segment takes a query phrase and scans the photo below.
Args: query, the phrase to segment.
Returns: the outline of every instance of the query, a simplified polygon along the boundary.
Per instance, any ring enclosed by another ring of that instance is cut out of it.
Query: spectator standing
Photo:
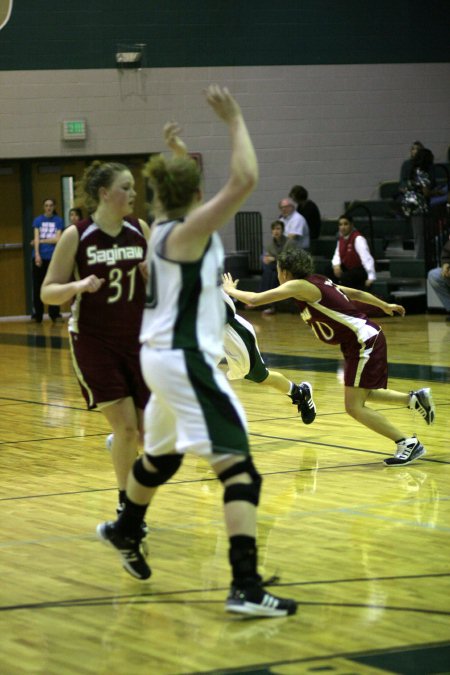
[[[436,184],[434,168],[434,158],[432,152],[426,148],[420,148],[415,154],[411,162],[410,171],[406,186],[401,198],[401,207],[404,215],[410,218],[414,238],[415,254],[416,258],[425,258],[425,238],[424,234],[425,224],[425,218],[430,210],[430,199],[435,190]]]
[[[46,198],[43,203],[44,213],[36,217],[33,222],[33,230],[34,234],[33,243],[33,296],[34,312],[33,317],[37,323],[41,323],[43,318],[44,306],[40,296],[41,288],[57,243],[61,236],[64,226],[63,219],[56,212],[56,208],[55,200],[51,198]],[[49,316],[54,324],[56,320],[61,318],[60,309],[59,305],[49,305],[48,310]]]
[[[83,219],[83,216],[81,208],[75,207],[74,207],[69,210],[69,225],[75,225]]]
[[[297,204],[297,212],[301,214],[306,219],[309,229],[310,239],[318,239],[320,235],[321,225],[321,215],[318,207],[315,202],[309,199],[309,195],[307,190],[302,186],[296,185],[291,188],[289,195]]]
[[[437,267],[428,271],[428,281],[442,303],[447,313],[447,322],[450,327],[450,238],[444,245],[441,254],[441,267]]]
[[[371,286],[376,279],[375,262],[373,257],[370,252],[366,238],[359,231],[355,229],[353,219],[349,216],[345,214],[339,217],[339,236],[336,248],[332,260],[333,275],[340,285],[362,290]]]
[[[402,191],[406,189],[407,183],[409,179],[414,158],[417,153],[419,149],[423,149],[424,145],[419,141],[414,141],[411,146],[410,151],[410,158],[406,160],[402,163],[400,171],[399,184],[399,190]]]
[[[282,199],[279,203],[280,215],[278,219],[284,223],[284,233],[289,239],[293,239],[298,247],[304,249],[309,249],[310,243],[310,237],[308,225],[306,220],[301,214],[297,212],[297,205],[295,201],[289,197]]]

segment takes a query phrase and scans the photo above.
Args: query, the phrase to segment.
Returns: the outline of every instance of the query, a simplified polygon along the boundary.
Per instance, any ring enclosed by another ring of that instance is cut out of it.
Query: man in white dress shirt
[[[290,198],[284,198],[279,203],[280,215],[279,219],[284,223],[284,234],[290,239],[294,239],[298,247],[304,249],[308,250],[310,245],[310,239],[309,228],[306,220],[301,214],[297,212],[297,205],[295,201]]]

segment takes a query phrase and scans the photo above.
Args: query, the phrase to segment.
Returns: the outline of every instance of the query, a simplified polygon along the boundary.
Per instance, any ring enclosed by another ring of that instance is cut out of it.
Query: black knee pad
[[[246,472],[251,478],[252,482],[248,484],[244,483],[236,483],[226,486],[224,490],[224,504],[228,503],[232,501],[248,501],[256,506],[258,505],[262,482],[262,478],[256,469],[250,457],[245,460],[236,464],[222,472],[218,477],[223,482],[232,477]]]
[[[182,462],[183,456],[176,454],[164,455],[156,457],[147,457],[147,460],[158,470],[155,472],[150,472],[145,469],[142,456],[137,459],[133,467],[133,475],[138,483],[146,487],[156,487],[168,481],[176,472],[179,468]]]

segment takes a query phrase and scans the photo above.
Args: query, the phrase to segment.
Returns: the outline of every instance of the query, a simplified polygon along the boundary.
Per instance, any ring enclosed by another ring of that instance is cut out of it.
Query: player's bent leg
[[[365,401],[369,398],[368,394],[370,390],[360,389],[353,387],[345,387],[345,403],[347,412],[358,421],[374,431],[396,442],[396,449],[394,457],[383,460],[387,466],[392,466],[403,465],[411,462],[419,458],[425,454],[426,450],[416,437],[408,437],[399,429],[390,423],[389,420],[378,412],[365,406]]]
[[[262,385],[266,385],[271,387],[277,390],[281,394],[285,395],[289,395],[291,391],[292,385],[291,381],[287,378],[280,372],[269,369],[267,373],[267,377],[257,383]]]
[[[388,403],[396,405],[404,405],[415,412],[420,414],[428,425],[433,424],[435,417],[435,408],[430,387],[411,391],[407,393],[404,393],[388,389],[382,389],[370,390],[368,400],[381,403]]]
[[[374,431],[392,440],[396,441],[404,436],[400,430],[389,422],[389,420],[377,411],[370,408],[365,405],[370,390],[356,387],[351,387],[345,386],[345,408],[347,413],[357,421]]]
[[[226,468],[222,468],[217,475],[224,485],[224,504],[234,501],[246,501],[256,506],[258,505],[262,482],[262,478],[254,465],[251,457],[249,455],[244,459],[240,459]]]
[[[114,548],[120,556],[124,569],[137,579],[146,580],[151,576],[151,570],[146,560],[148,552],[144,540],[144,534],[142,526],[147,508],[158,486],[163,484],[173,476],[181,465],[183,456],[175,454],[169,454],[156,457],[140,457],[135,462],[128,481],[124,507],[116,522],[107,522],[99,524],[97,528],[97,534],[100,540]]]
[[[400,406],[408,406],[410,398],[410,394],[404,392],[400,392],[395,390],[387,389],[379,388],[381,389],[375,389],[369,390],[367,400],[374,403],[389,404]]]
[[[346,413],[358,421],[361,421],[364,416],[363,409],[371,391],[362,388],[345,386],[344,389],[344,401]]]
[[[225,519],[230,540],[229,557],[233,579],[225,607],[226,611],[250,616],[269,617],[287,616],[296,612],[297,604],[294,600],[276,597],[266,591],[261,578],[257,571],[256,522],[256,508],[259,502],[262,478],[248,455],[245,459],[231,458],[213,467],[224,486]]]
[[[117,479],[119,490],[124,490],[129,472],[137,455],[139,441],[136,411],[132,397],[127,397],[108,404],[102,404],[101,411],[112,427],[114,438],[111,447],[111,455],[113,464]]]
[[[137,483],[148,488],[155,488],[169,480],[178,470],[182,463],[183,455],[172,453],[158,456],[150,456],[146,455],[137,459],[133,466],[133,475]]]

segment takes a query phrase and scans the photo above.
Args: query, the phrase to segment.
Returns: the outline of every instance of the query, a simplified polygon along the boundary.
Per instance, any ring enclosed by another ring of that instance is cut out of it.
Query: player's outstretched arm
[[[403,317],[405,314],[405,309],[403,306],[393,303],[388,303],[370,293],[356,289],[350,288],[351,287],[338,286],[339,289],[345,293],[349,299],[373,305],[378,307],[388,315],[392,316],[395,312]]]
[[[306,301],[310,301],[317,300],[320,296],[320,291],[310,283],[304,280],[295,280],[287,281],[275,288],[258,293],[240,290],[236,287],[239,280],[234,280],[229,273],[225,273],[222,278],[224,291],[229,295],[247,305],[255,307],[276,302],[290,298]]]
[[[238,103],[226,88],[222,88],[217,85],[210,85],[206,92],[206,100],[216,115],[228,128],[231,144],[231,149],[229,175],[225,184],[216,195],[191,212],[186,220],[186,225],[194,236],[209,237],[212,232],[219,229],[233,218],[239,208],[255,188],[258,180],[258,164],[256,154],[245,121]]]

